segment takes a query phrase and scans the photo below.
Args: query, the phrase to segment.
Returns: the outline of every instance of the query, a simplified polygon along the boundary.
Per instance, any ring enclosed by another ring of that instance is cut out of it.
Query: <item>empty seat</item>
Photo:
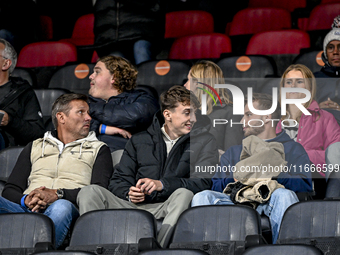
[[[52,42],[38,42],[29,44],[23,47],[19,54],[17,65],[17,67],[30,68],[33,70],[36,75],[37,79],[37,88],[47,88],[49,80],[58,67],[64,65],[68,62],[73,62],[77,61],[77,51],[76,46],[70,43],[64,42]]]
[[[8,214],[0,214],[0,250],[1,254],[30,254],[36,251],[43,250],[47,250],[54,247],[54,225],[51,219],[45,215],[34,213],[12,213]]]
[[[16,67],[12,73],[11,76],[16,77],[20,77],[25,80],[32,86],[36,86],[37,81],[36,80],[36,76],[34,72],[28,68],[24,68]]]
[[[208,253],[199,250],[183,249],[167,249],[159,250],[161,249],[157,249],[153,250],[145,251],[138,253],[138,255],[157,255],[159,254],[164,255],[202,255],[208,255]]]
[[[58,69],[52,76],[48,84],[48,88],[59,88],[66,89],[72,92],[78,93],[87,94],[90,88],[90,82],[89,77],[93,72],[94,64],[86,64],[83,63],[79,64],[74,64],[66,65]]]
[[[271,57],[263,55],[263,56],[259,55],[247,56],[234,56],[222,58],[215,63],[222,69],[225,78],[262,78],[270,76],[271,77],[277,76],[277,69],[275,61]]]
[[[170,12],[166,13],[165,34],[165,38],[176,38],[189,35],[205,33],[212,33],[214,30],[214,21],[213,17],[209,12],[198,10],[186,10],[184,11],[178,11]]]
[[[308,25],[307,29],[308,31],[317,30],[330,30],[332,24],[335,17],[339,15],[340,11],[340,2],[338,3],[337,3],[320,4],[314,7],[310,14],[308,21]]]
[[[277,8],[248,8],[238,11],[234,16],[230,26],[229,36],[253,34],[265,31],[287,29],[291,28],[291,17],[290,13],[286,10]]]
[[[294,11],[297,8],[305,8],[306,6],[306,0],[294,0],[296,1],[286,0],[275,1],[269,0],[249,0],[248,5],[248,7],[273,7],[285,9],[290,12]]]
[[[322,51],[311,51],[309,52],[304,52],[300,54],[293,60],[293,64],[302,64],[308,67],[312,72],[316,72],[321,70],[321,69],[324,65],[321,55],[324,52]]]
[[[261,232],[260,215],[253,209],[247,206],[231,205],[212,205],[208,206],[201,206],[190,208],[184,212],[182,214],[179,218],[174,230],[173,238],[169,248],[185,248],[202,250],[210,254],[238,254],[243,251],[245,248],[246,237],[252,235],[259,236]]]
[[[93,31],[94,25],[94,14],[90,14],[82,15],[82,16],[78,18],[74,26],[71,38],[66,39],[62,39],[59,41],[68,42],[69,42],[77,46],[92,45],[94,44],[94,35]]]
[[[277,243],[280,244],[302,244],[311,245],[316,247],[326,254],[335,254],[339,251],[340,241],[340,220],[339,216],[340,210],[340,201],[316,201],[301,202],[293,205],[287,209],[283,217]]]
[[[40,252],[36,252],[31,255],[38,255],[95,255],[95,253],[83,251],[72,251],[56,250],[49,250],[51,251]]]
[[[51,118],[52,105],[57,98],[63,94],[71,92],[65,89],[34,89],[35,93],[39,102],[43,116],[44,123],[45,127],[45,130],[48,131],[54,130],[54,129]]]
[[[262,32],[254,35],[249,42],[246,52],[247,55],[256,54],[266,55],[277,54],[299,54],[301,49],[310,47],[310,42],[309,35],[305,32],[300,30],[292,29],[287,30],[282,30]]]
[[[323,253],[318,249],[317,248],[306,245],[261,245],[259,246],[251,247],[244,252],[243,255],[259,255],[257,254],[266,255],[271,255],[276,254],[281,255],[288,255],[286,254],[293,255],[322,255]]]
[[[155,217],[147,211],[135,209],[108,209],[106,210],[91,211],[80,216],[77,220],[72,233],[70,244],[65,250],[76,250],[97,251],[98,254],[113,254],[118,251],[122,254],[136,254],[138,250],[138,243],[140,238],[156,238]]]
[[[171,47],[169,54],[169,59],[200,59],[215,58],[219,58],[222,53],[231,53],[231,42],[229,37],[223,34],[217,33],[209,33],[207,34],[201,34],[182,37],[175,40]]]
[[[27,45],[23,47],[19,54],[17,65],[17,67],[31,68],[36,67],[61,66],[64,65],[68,62],[72,62],[77,60],[77,52],[76,48],[73,44],[64,42],[38,42],[32,43]]]
[[[154,61],[150,61],[144,62],[137,66],[138,71],[137,80],[137,85],[147,85],[153,87],[157,92],[159,96],[162,92],[167,90],[174,85],[184,85],[185,81],[190,70],[190,66],[187,62],[179,60],[168,60]]]

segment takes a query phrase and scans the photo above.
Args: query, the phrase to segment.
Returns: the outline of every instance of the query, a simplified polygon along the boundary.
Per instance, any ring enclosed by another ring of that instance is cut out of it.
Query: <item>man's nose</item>
[[[90,113],[86,113],[85,120],[87,121],[91,121],[92,119],[90,115],[88,114]]]

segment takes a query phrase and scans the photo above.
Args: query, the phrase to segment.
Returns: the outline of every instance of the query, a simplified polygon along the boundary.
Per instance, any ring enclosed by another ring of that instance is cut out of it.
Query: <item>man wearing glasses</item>
[[[43,136],[44,130],[44,126],[40,106],[34,91],[27,81],[16,77],[12,77],[11,74],[16,66],[17,58],[17,53],[11,44],[4,39],[0,39],[0,63],[1,67],[0,78],[0,131],[4,137],[6,146],[20,145],[24,146],[31,141]]]

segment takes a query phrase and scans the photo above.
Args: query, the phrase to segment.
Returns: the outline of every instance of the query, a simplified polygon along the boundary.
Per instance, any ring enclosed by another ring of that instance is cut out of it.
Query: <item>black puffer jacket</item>
[[[162,181],[164,187],[161,192],[154,191],[150,196],[146,196],[146,202],[163,202],[177,189],[182,187],[190,190],[194,193],[211,188],[211,180],[207,178],[199,178],[203,176],[195,172],[195,166],[216,166],[218,163],[218,153],[215,138],[207,131],[210,124],[208,117],[206,123],[196,123],[192,131],[188,134],[181,137],[174,146],[167,157],[166,146],[162,136],[161,128],[165,122],[160,111],[155,115],[152,125],[144,132],[134,135],[127,144],[120,162],[111,180],[109,188],[112,193],[125,200],[131,186],[135,186],[138,180],[142,178],[149,178]]]
[[[99,135],[99,128],[100,124],[104,124],[108,126],[112,126],[124,129],[128,131],[132,134],[146,130],[151,123],[154,115],[159,109],[158,101],[153,97],[143,91],[137,90],[131,90],[133,91],[124,92],[116,96],[109,98],[108,103],[107,101],[89,96],[90,116],[92,117],[91,126],[91,131],[95,131],[99,140],[104,141],[111,148],[111,152],[118,149],[124,149],[126,143],[128,139],[126,139],[119,135],[115,136],[105,135]]]
[[[165,12],[163,7],[161,7],[161,1],[157,0],[97,0],[94,9],[95,21],[94,25],[95,43],[96,46],[104,46],[123,41],[136,41],[142,39],[147,40],[152,42],[164,38],[165,22]]]
[[[9,116],[9,122],[7,126],[1,126],[0,129],[4,135],[7,143],[12,146],[15,145],[21,145],[23,146],[38,138],[43,137],[44,131],[44,125],[42,116],[40,106],[34,91],[27,81],[20,79],[22,78],[11,77],[9,83],[4,85],[0,87],[0,94],[2,89],[6,89],[3,86],[10,86],[10,92],[0,101],[0,109],[6,112]]]
[[[331,66],[328,61],[325,57],[323,52],[322,56],[322,60],[323,60],[325,64],[320,71],[314,73],[315,78],[317,78],[317,102],[320,103],[328,100],[328,98],[340,104],[340,82],[339,84],[338,79],[340,76],[340,67]]]

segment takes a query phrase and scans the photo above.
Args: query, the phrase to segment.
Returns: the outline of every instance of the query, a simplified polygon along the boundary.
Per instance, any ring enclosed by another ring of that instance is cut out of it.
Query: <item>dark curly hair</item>
[[[114,82],[113,86],[117,89],[119,93],[121,93],[125,91],[129,91],[135,88],[136,86],[136,81],[138,72],[135,66],[132,65],[127,59],[117,56],[113,56],[109,55],[111,56],[105,56],[98,59],[97,62],[99,62],[99,61],[104,63],[106,68],[110,71],[110,73],[114,75]]]

